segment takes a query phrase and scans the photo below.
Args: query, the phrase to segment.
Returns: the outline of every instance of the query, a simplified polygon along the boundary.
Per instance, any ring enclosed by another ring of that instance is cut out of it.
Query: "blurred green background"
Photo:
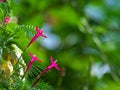
[[[48,37],[47,39],[39,39],[29,48],[28,52],[31,51],[37,55],[47,66],[49,62],[49,57],[52,56],[58,60],[58,65],[62,68],[62,72],[60,73],[54,69],[43,77],[44,81],[49,83],[49,85],[53,86],[54,90],[120,90],[120,33],[120,0],[97,0],[99,1],[93,0],[13,0],[11,6],[12,12],[18,19],[18,25],[28,25],[39,26],[44,32]],[[29,40],[22,37],[19,42],[19,47],[24,48],[29,41]],[[25,56],[28,54],[24,54],[24,58]]]

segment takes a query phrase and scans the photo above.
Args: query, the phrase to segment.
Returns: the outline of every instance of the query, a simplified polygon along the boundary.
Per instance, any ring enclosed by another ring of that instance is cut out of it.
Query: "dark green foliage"
[[[120,29],[120,14],[119,10],[120,10],[119,0],[97,0],[99,1],[93,0],[12,0],[11,4],[10,3],[11,0],[7,0],[10,1],[6,3],[0,3],[0,28],[2,24],[3,25],[2,21],[6,15],[11,16],[12,12],[18,20],[18,24],[12,23],[0,29],[0,62],[4,61],[4,59],[1,55],[1,49],[8,47],[11,43],[15,43],[18,46],[23,50],[24,50],[30,39],[34,36],[35,32],[35,26],[37,25],[45,30],[45,34],[48,34],[48,40],[45,44],[45,39],[39,39],[31,45],[27,52],[23,53],[23,57],[28,64],[30,58],[28,53],[32,51],[34,53],[42,60],[43,60],[43,64],[34,63],[34,66],[30,70],[26,76],[26,81],[16,86],[21,87],[25,90],[30,88],[31,82],[33,82],[35,77],[45,68],[45,66],[49,65],[49,56],[54,56],[58,61],[58,65],[62,68],[62,72],[60,72],[60,75],[53,70],[42,77],[42,80],[37,84],[36,89],[45,90],[119,90],[120,88]],[[1,85],[2,88],[6,87],[6,85]],[[22,82],[16,79],[16,82]],[[49,82],[48,85],[44,82]],[[8,43],[2,43],[6,41]],[[4,33],[7,34],[5,37]],[[52,86],[47,86],[50,84]]]
[[[12,2],[8,1],[5,3],[0,2],[0,90],[30,90],[31,88],[32,82],[36,79],[37,75],[39,75],[43,68],[42,64],[39,64],[35,63],[32,68],[34,69],[30,69],[26,76],[25,75],[25,80],[21,80],[20,69],[23,68],[21,69],[25,70],[25,63],[24,65],[23,60],[27,65],[30,59],[28,55],[28,52],[24,53],[27,54],[23,59],[21,59],[19,60],[17,54],[20,54],[22,49],[23,52],[28,42],[25,42],[31,39],[35,34],[35,26],[29,25],[18,25],[17,20],[17,18],[13,16],[12,10],[10,4],[12,4]],[[33,89],[34,90],[50,90],[52,87],[43,81],[39,82],[38,86]],[[6,16],[10,17],[11,21],[9,23],[5,24],[4,19]],[[21,50],[19,50],[19,46],[21,49]],[[28,57],[29,59],[27,59]],[[18,63],[18,59],[19,61]],[[12,73],[11,71],[12,69]],[[33,73],[30,73],[31,72]],[[22,62],[21,61],[22,60]]]

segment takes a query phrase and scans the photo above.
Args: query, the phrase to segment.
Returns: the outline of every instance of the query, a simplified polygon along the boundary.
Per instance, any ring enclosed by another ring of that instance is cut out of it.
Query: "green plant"
[[[11,7],[11,0],[6,0],[8,1],[0,1],[0,89],[11,90],[27,90],[31,89],[31,86],[34,79],[32,78],[36,78],[43,69],[44,72],[42,64],[39,64],[39,67],[32,65],[35,60],[41,61],[34,55],[31,54],[33,53],[30,53],[31,59],[28,65],[25,64],[27,64],[23,55],[28,52],[26,52],[29,46],[40,36],[47,38],[45,37],[48,37],[44,35],[42,30],[39,29],[37,25],[36,28],[36,32],[38,32],[33,36],[33,35],[29,35],[29,33],[35,33],[35,29],[33,26],[29,25],[19,25],[18,22],[17,18],[14,15],[13,17],[12,11],[10,7]],[[41,80],[39,84],[35,88],[34,86],[33,90],[50,90],[51,88],[51,86],[46,83],[45,82]],[[33,37],[31,40],[28,44],[27,46],[27,43],[25,48],[23,45],[22,49],[19,48],[19,44],[22,43],[22,44],[24,43],[20,41],[23,40],[28,40],[27,38]],[[31,72],[30,77],[25,76],[27,72],[28,75],[28,71]],[[30,67],[34,67],[34,70],[30,69]],[[26,67],[26,66],[27,66],[27,70]]]

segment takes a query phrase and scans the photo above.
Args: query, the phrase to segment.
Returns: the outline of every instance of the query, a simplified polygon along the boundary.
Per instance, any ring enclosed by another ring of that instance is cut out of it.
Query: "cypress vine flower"
[[[30,52],[31,59],[27,66],[26,70],[23,77],[21,78],[23,79],[26,73],[30,68],[35,60],[38,60],[36,61],[41,62],[41,60],[39,60],[36,56],[31,53]]]
[[[38,75],[36,80],[35,81],[32,85],[32,87],[34,87],[40,79],[42,75],[43,75],[47,72],[53,68],[54,68],[59,71],[61,70],[58,66],[56,62],[58,61],[56,60],[55,62],[52,56],[50,58],[51,64],[43,70],[40,74],[41,75]]]
[[[6,2],[6,0],[0,0],[0,2]]]
[[[43,38],[47,38],[48,37],[44,35],[42,29],[41,31],[37,25],[36,28],[36,32],[37,32],[34,37],[33,37],[29,43],[26,48],[27,48],[40,36],[45,37]]]
[[[8,24],[10,21],[10,17],[6,16],[4,19],[4,24]]]
[[[36,61],[41,62],[41,60],[39,60],[36,56],[31,53],[30,52],[31,59],[28,65],[27,66],[26,73],[28,71],[35,60],[38,60]]]

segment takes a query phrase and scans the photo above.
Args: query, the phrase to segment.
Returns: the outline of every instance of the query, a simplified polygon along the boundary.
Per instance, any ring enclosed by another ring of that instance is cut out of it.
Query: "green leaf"
[[[11,22],[7,24],[6,27],[6,33],[10,34],[10,35],[14,33],[18,26],[18,24]]]

